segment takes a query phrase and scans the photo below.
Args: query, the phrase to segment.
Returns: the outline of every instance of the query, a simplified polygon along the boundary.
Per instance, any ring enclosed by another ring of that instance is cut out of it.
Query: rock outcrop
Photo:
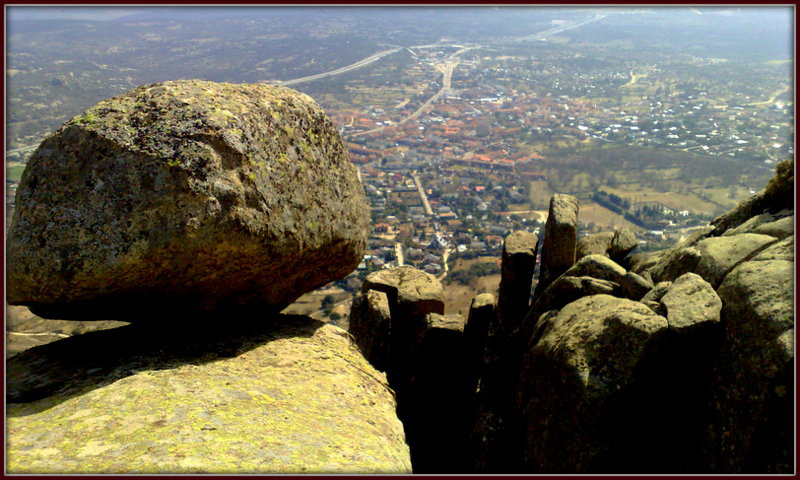
[[[628,227],[624,227],[620,230],[590,234],[580,239],[577,244],[576,251],[576,261],[588,255],[597,254],[607,256],[617,263],[621,263],[625,258],[629,254],[637,247],[638,242],[632,231]]]
[[[443,291],[441,284],[434,276],[418,270],[409,266],[401,266],[394,268],[381,270],[370,274],[365,280],[362,289],[365,293],[371,290],[381,291],[386,293],[393,313],[399,318],[422,318],[429,313],[444,314]]]
[[[769,473],[790,472],[793,467],[794,450],[793,443],[795,423],[793,414],[794,396],[794,336],[793,287],[791,279],[794,272],[794,261],[780,259],[752,260],[739,265],[726,277],[718,291],[723,303],[722,318],[725,334],[720,358],[716,366],[712,392],[712,418],[708,425],[707,453],[712,471],[731,473]]]
[[[551,199],[541,251],[539,280],[535,289],[534,299],[542,292],[557,278],[575,263],[577,240],[577,220],[579,207],[578,200],[570,195],[556,194]]]
[[[531,287],[539,241],[535,234],[523,231],[516,231],[507,236],[504,241],[501,262],[501,279],[499,287],[497,310],[498,329],[503,332],[509,332],[518,327],[518,323],[528,310],[531,294]]]
[[[16,208],[8,237],[8,303],[28,305],[39,316],[63,319],[112,319],[138,321],[151,319],[157,303],[161,321],[223,310],[281,309],[303,294],[351,272],[364,255],[368,227],[368,208],[355,165],[350,163],[336,127],[308,96],[283,87],[183,80],[143,86],[94,106],[47,137],[30,158],[17,193]]]
[[[614,232],[611,231],[588,234],[577,241],[576,248],[576,261],[579,260],[585,256],[595,254],[606,255],[610,246],[611,242],[614,237]]]
[[[370,290],[356,297],[352,305],[349,320],[348,330],[353,336],[364,356],[376,369],[385,372],[389,365],[389,344],[391,332],[391,314],[388,299],[384,292]]]
[[[419,355],[411,386],[411,412],[404,420],[407,438],[412,448],[412,461],[415,472],[428,473],[450,473],[462,471],[465,436],[468,430],[466,422],[467,409],[471,404],[466,365],[467,355],[464,334],[464,319],[458,314],[444,315],[432,313],[426,317],[427,328],[420,343]]]
[[[472,301],[466,323],[464,327],[464,335],[467,377],[467,385],[470,392],[475,392],[483,362],[491,327],[496,323],[496,309],[494,296],[488,293],[478,294]]]
[[[403,422],[412,457],[415,473],[437,473],[459,471],[464,467],[461,458],[467,430],[466,416],[471,394],[470,380],[478,375],[469,368],[478,368],[474,358],[476,354],[467,348],[464,319],[458,315],[444,315],[443,290],[441,283],[433,276],[409,266],[401,266],[371,273],[364,281],[361,298],[356,300],[350,316],[350,331],[376,366],[385,370],[391,387],[397,394],[398,416]],[[381,300],[381,294],[386,296],[388,307],[388,323]],[[474,324],[472,330],[479,340],[481,326]]]
[[[227,321],[227,329],[166,330],[152,326],[133,325],[81,335],[25,351],[8,361],[7,466],[9,473],[410,473],[412,468],[402,426],[395,413],[395,400],[384,374],[375,371],[362,357],[349,335],[341,329],[304,317],[280,315],[254,329],[252,321],[242,321],[233,328]]]
[[[636,370],[642,360],[654,346],[659,333],[667,329],[667,320],[640,303],[604,295],[593,295],[570,303],[556,315],[547,317],[540,339],[525,357],[517,399],[524,423],[523,462],[530,471],[546,473],[579,473],[601,469],[609,450],[614,448],[616,440],[604,424],[627,424],[624,410],[613,403],[626,403],[626,389],[633,384]]]
[[[734,266],[755,255],[772,243],[776,242],[776,238],[766,235],[745,233],[726,237],[712,237],[701,240],[696,247],[701,255],[699,262],[693,271],[709,281],[714,287],[718,287],[721,281]]]
[[[609,253],[614,234],[606,233],[584,237],[578,245],[578,260],[565,267],[557,277],[541,279],[531,306],[519,329],[497,346],[489,334],[467,457],[470,470],[483,473],[791,473],[793,466],[794,404],[793,231],[793,164],[783,162],[765,190],[666,251],[635,254],[617,252],[616,263]],[[541,265],[553,264],[547,250],[554,238],[550,221],[545,233]]]
[[[687,273],[677,279],[660,299],[666,313],[669,328],[676,332],[681,333],[719,323],[722,303],[719,297],[710,284],[701,277],[692,273]]]
[[[713,229],[707,234],[711,236],[720,236],[729,230],[737,227],[754,217],[767,213],[773,213],[788,209],[794,211],[794,159],[788,159],[779,163],[776,167],[776,175],[768,183],[764,190],[753,196],[740,204],[734,209],[722,215],[711,222]]]

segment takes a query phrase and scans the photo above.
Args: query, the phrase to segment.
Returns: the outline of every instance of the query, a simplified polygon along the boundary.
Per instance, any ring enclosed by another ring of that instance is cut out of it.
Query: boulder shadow
[[[7,360],[6,367],[6,399],[8,404],[25,404],[24,408],[7,409],[9,417],[30,415],[46,410],[63,402],[142,371],[177,368],[183,365],[201,365],[222,359],[236,357],[269,342],[284,338],[310,337],[326,323],[305,316],[297,315],[237,312],[221,314],[215,318],[195,319],[177,322],[173,319],[168,325],[159,325],[155,322],[132,324],[112,329],[85,333],[26,350]]]

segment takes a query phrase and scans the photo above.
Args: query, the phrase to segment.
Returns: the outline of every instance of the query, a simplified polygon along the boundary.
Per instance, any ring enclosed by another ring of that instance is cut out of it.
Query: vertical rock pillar
[[[495,323],[496,313],[494,295],[487,293],[483,293],[474,297],[471,304],[467,321],[464,328],[465,360],[467,375],[467,383],[471,392],[475,392],[483,364],[486,346],[490,328]]]
[[[505,240],[502,254],[501,275],[497,308],[498,332],[503,336],[514,330],[526,314],[529,307],[532,279],[534,273],[536,254],[538,247],[538,239],[535,234],[523,231],[516,231],[507,236]]]
[[[548,217],[545,227],[545,231],[542,248],[539,280],[534,294],[534,298],[538,297],[551,283],[575,263],[577,240],[577,223],[579,203],[576,197],[564,194],[555,194],[551,199]]]

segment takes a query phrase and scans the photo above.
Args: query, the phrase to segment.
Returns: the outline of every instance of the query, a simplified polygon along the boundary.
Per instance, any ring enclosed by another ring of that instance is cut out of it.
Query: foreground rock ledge
[[[9,473],[412,473],[403,427],[396,415],[394,397],[383,374],[375,371],[359,353],[350,336],[339,328],[306,318],[280,315],[259,329],[245,328],[235,331],[155,333],[154,328],[136,325],[82,335],[28,350],[9,360],[9,401],[7,415],[7,468]]]
[[[16,197],[17,206],[8,237],[8,303],[28,305],[39,316],[66,319],[114,318],[135,320],[149,317],[156,305],[172,314],[236,308],[283,308],[302,294],[350,273],[363,257],[368,229],[368,208],[355,166],[350,163],[336,128],[310,97],[281,86],[221,84],[203,81],[177,81],[143,86],[94,106],[50,135],[31,156]]]

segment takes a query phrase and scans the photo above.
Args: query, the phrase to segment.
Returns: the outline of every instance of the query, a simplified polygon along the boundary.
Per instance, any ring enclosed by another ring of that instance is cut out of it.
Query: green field
[[[6,173],[6,179],[9,180],[19,181],[25,168],[25,165],[16,165],[12,166],[8,166]]]

